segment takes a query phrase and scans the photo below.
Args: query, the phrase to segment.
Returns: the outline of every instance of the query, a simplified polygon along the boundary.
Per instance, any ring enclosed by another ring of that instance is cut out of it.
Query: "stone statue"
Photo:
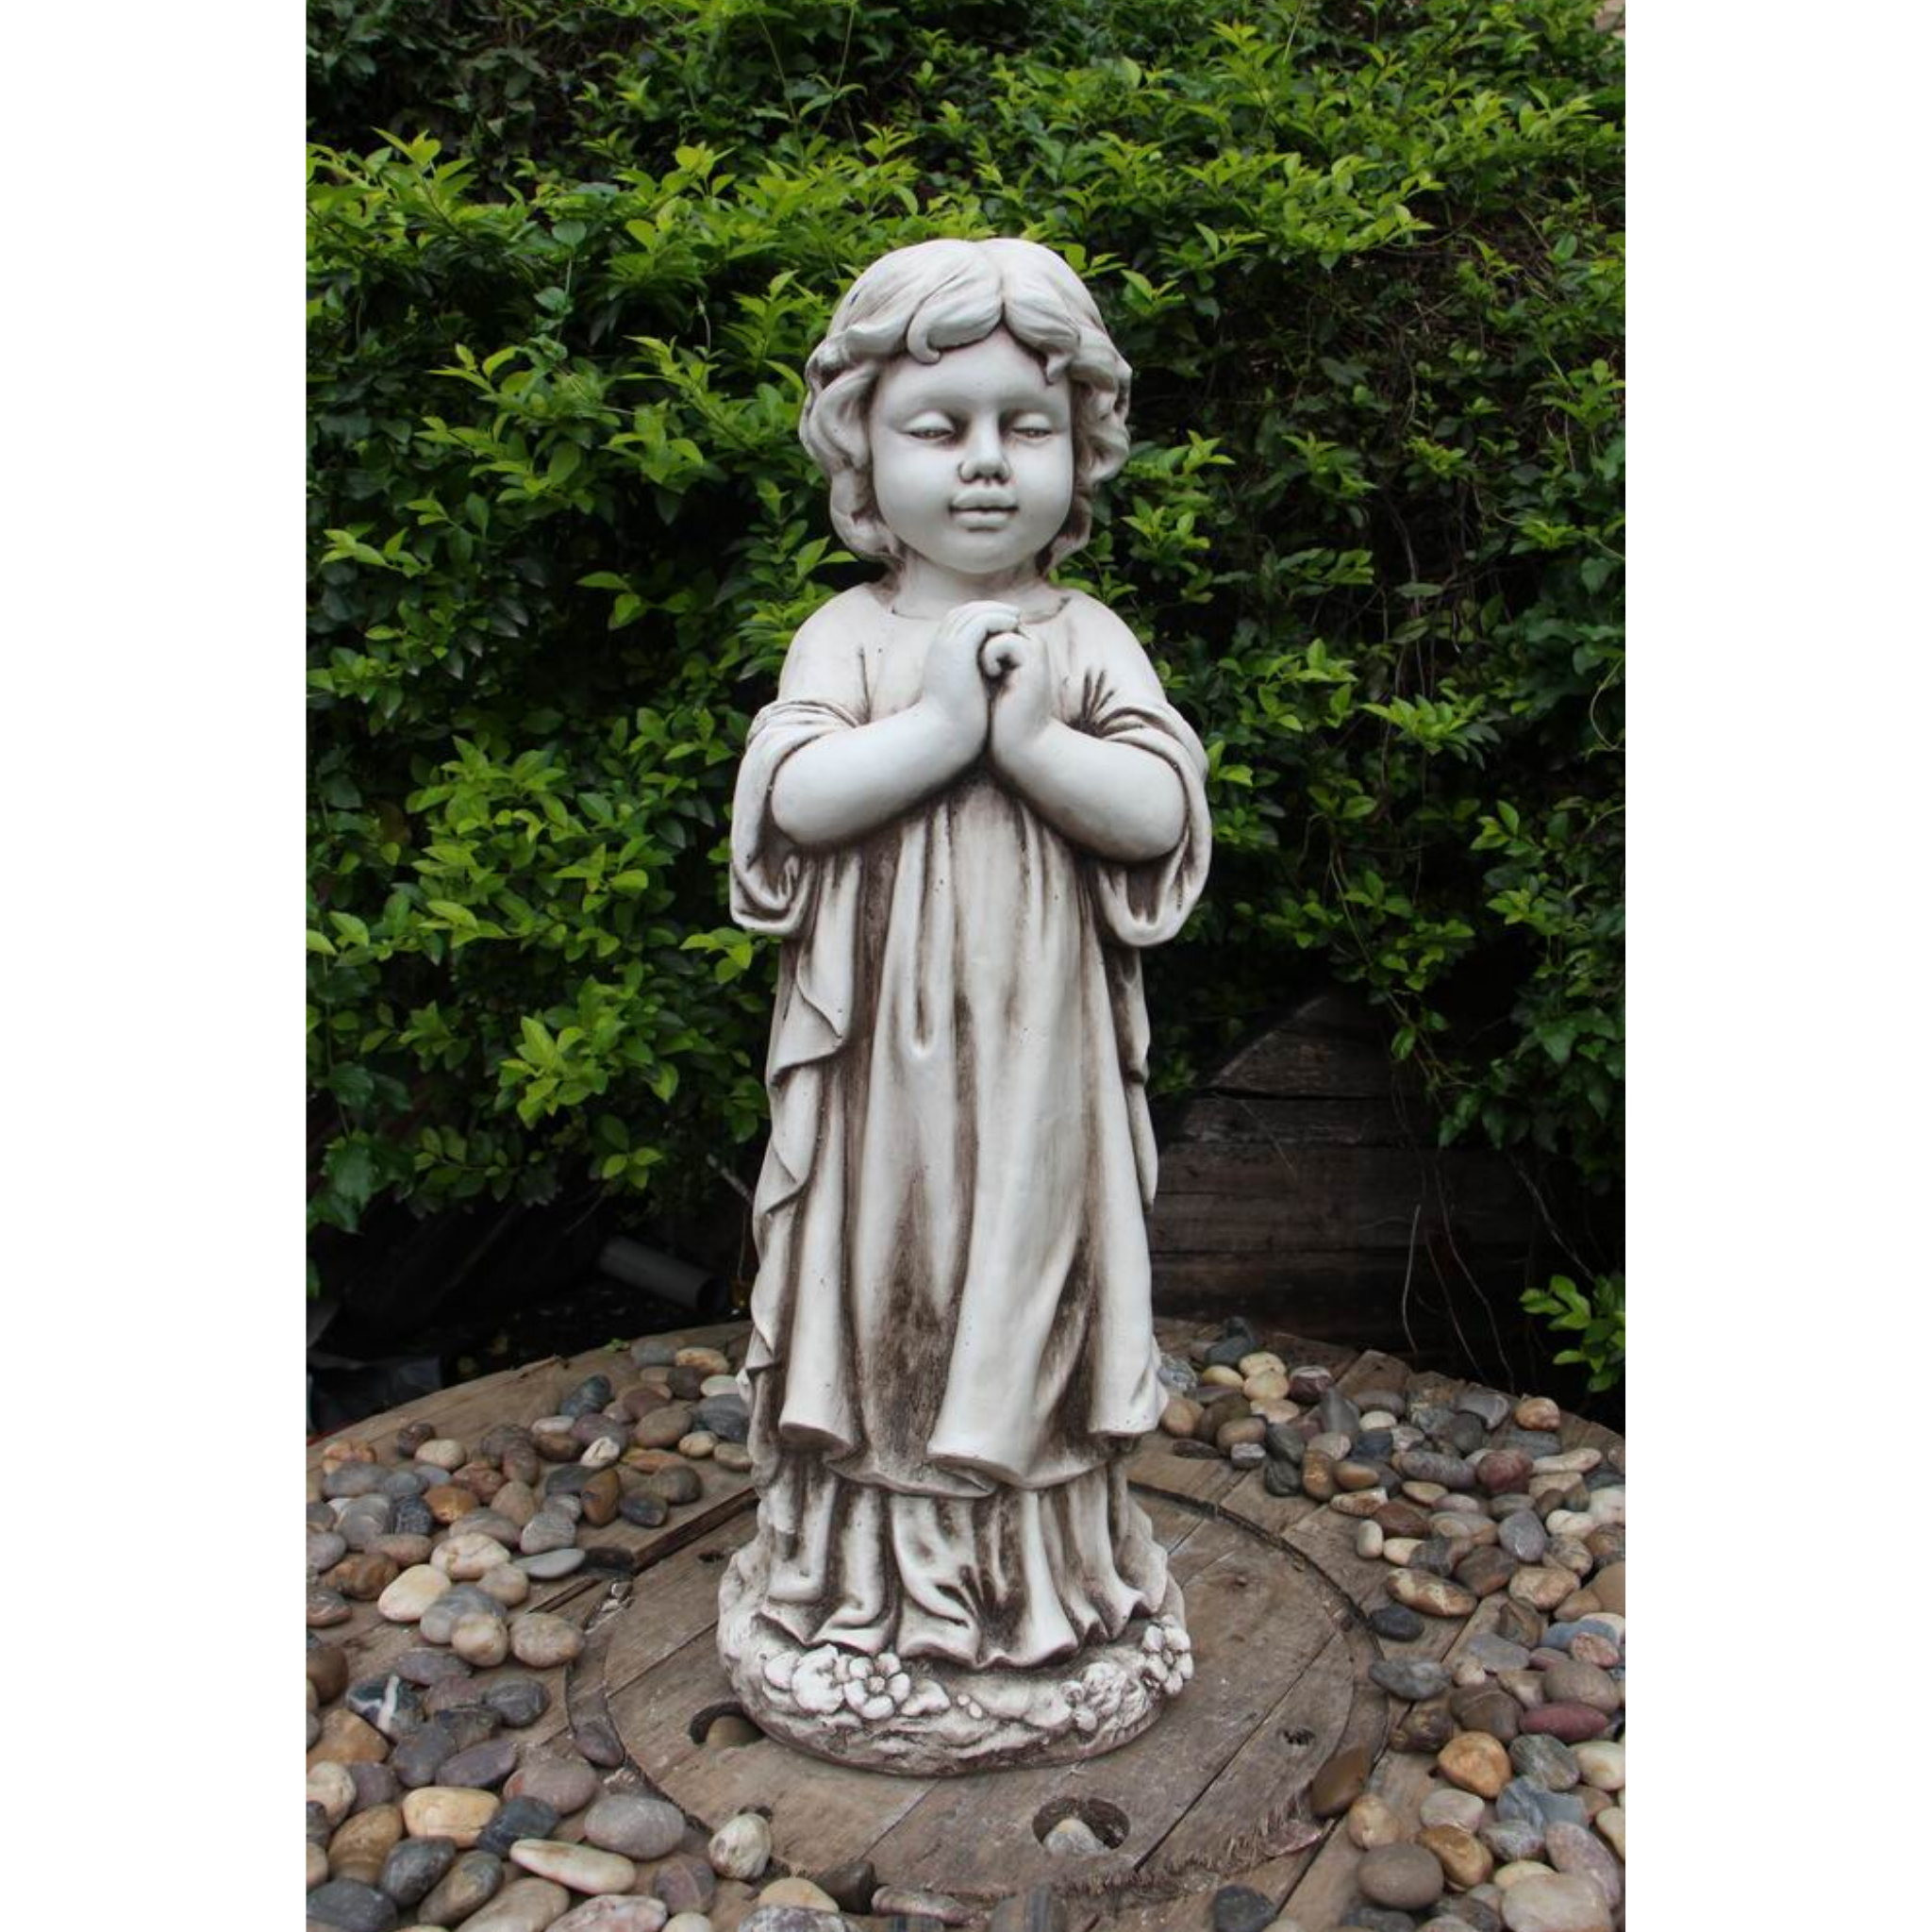
[[[1038,243],[932,240],[888,254],[856,280],[809,361],[800,437],[830,478],[832,521],[852,551],[885,560],[885,575],[831,598],[794,635],[774,701],[754,720],[736,790],[731,904],[740,925],[784,940],[767,1071],[773,1130],[755,1205],[759,1266],[743,1377],[759,1510],[756,1539],[733,1559],[721,1591],[720,1649],[745,1708],[769,1734],[836,1760],[924,1775],[1098,1755],[1145,1729],[1193,1668],[1179,1593],[1121,1461],[1163,1410],[1143,1217],[1155,1186],[1140,951],[1177,933],[1204,886],[1210,848],[1203,749],[1120,616],[1049,574],[1090,535],[1091,492],[1125,460],[1129,373],[1079,277]]]

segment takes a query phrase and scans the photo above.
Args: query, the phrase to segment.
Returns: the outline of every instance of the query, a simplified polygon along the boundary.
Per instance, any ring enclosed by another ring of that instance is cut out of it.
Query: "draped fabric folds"
[[[1046,642],[1063,723],[1145,754],[1148,784],[1172,772],[1185,802],[1185,830],[1172,852],[1139,865],[1113,864],[1074,846],[981,764],[887,826],[841,849],[808,853],[788,841],[772,816],[772,793],[787,758],[827,734],[854,729],[916,701],[930,624],[895,617],[869,587],[842,594],[794,642],[777,700],[755,719],[739,779],[732,832],[732,911],[741,925],[784,939],[768,1066],[773,1130],[754,1209],[760,1261],[745,1372],[753,1410],[750,1442],[774,1578],[765,1609],[802,1641],[1022,1666],[1066,1655],[1160,1602],[1166,1561],[1121,1481],[1118,1455],[1160,1416],[1143,1215],[1157,1174],[1145,1091],[1148,1036],[1138,952],[1178,932],[1205,882],[1209,845],[1203,752],[1191,729],[1165,702],[1144,653],[1105,608],[1078,595],[1024,628]]]

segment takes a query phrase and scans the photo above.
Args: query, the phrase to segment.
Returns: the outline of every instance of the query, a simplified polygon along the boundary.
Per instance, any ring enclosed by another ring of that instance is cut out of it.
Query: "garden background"
[[[310,1291],[360,1354],[405,1348],[459,1282],[483,1357],[513,1301],[542,1308],[616,1228],[743,1263],[741,1187],[756,1173],[774,952],[731,927],[724,906],[725,808],[742,737],[802,617],[870,569],[840,551],[796,429],[803,363],[851,275],[885,249],[937,234],[1024,233],[1059,250],[1090,282],[1135,374],[1131,462],[1100,499],[1093,541],[1061,572],[1125,613],[1209,747],[1217,849],[1209,893],[1182,939],[1149,960],[1158,1091],[1171,1108],[1307,986],[1354,987],[1427,1085],[1443,1141],[1494,1148],[1550,1201],[1597,1204],[1558,1225],[1599,1385],[1620,1360],[1623,1048],[1622,48],[1575,0],[1206,7],[1150,0],[1024,6],[662,0],[592,6],[313,0],[311,12]]]

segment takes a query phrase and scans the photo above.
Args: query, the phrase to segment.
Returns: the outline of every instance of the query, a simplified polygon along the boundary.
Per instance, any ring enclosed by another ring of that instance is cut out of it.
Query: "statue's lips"
[[[952,513],[958,519],[967,522],[982,522],[996,525],[1010,519],[1017,512],[1017,506],[975,506],[955,507]]]

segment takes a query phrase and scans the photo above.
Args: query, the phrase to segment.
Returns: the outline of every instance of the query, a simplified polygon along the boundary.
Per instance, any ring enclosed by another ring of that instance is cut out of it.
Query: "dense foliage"
[[[728,924],[722,840],[738,751],[796,625],[833,590],[873,574],[840,552],[796,429],[802,364],[849,278],[885,248],[937,234],[1028,233],[1085,275],[1136,375],[1136,456],[1102,497],[1094,541],[1064,569],[1128,619],[1211,748],[1218,853],[1209,894],[1184,939],[1152,961],[1161,1083],[1172,1091],[1310,963],[1363,987],[1430,1076],[1449,1137],[1475,1135],[1604,1184],[1621,1169],[1621,44],[1591,30],[1590,0],[1466,0],[1306,5],[1281,0],[311,0],[313,487],[311,1043],[322,1112],[314,1218],[350,1228],[372,1198],[541,1197],[598,1183],[676,1197],[745,1162],[758,1133],[773,956]]]

